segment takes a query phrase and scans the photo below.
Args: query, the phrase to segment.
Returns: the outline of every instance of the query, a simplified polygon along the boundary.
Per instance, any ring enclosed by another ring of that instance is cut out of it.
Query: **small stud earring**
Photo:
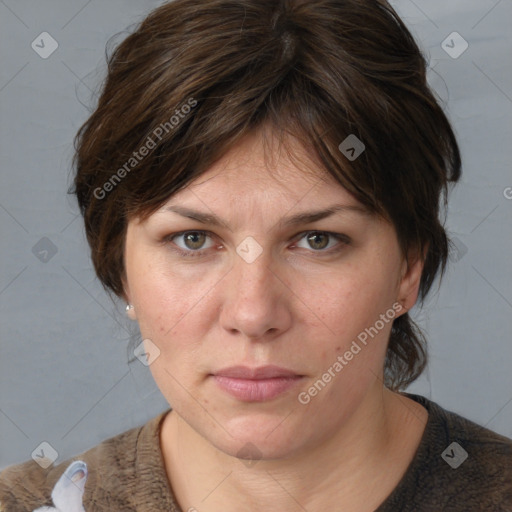
[[[127,304],[126,309],[127,312],[134,308],[135,307],[131,304]]]

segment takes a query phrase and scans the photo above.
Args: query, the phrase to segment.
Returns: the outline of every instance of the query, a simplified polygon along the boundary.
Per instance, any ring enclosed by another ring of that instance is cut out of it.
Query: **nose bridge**
[[[264,296],[270,297],[272,289],[275,288],[275,277],[270,268],[272,263],[272,258],[270,249],[262,246],[251,237],[247,237],[237,248],[237,257],[234,264],[235,276],[235,282],[237,290],[237,296],[242,298],[248,294],[254,299]]]
[[[222,319],[223,327],[231,331],[235,330],[252,339],[263,338],[267,331],[282,331],[289,320],[285,305],[280,299],[283,295],[285,285],[276,276],[273,268],[271,252],[268,248],[256,247],[254,241],[246,240],[237,247],[237,253],[231,275],[230,283],[224,298]]]

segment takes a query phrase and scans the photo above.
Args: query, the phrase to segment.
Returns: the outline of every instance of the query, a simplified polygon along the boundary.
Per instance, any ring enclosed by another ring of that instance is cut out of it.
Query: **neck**
[[[183,510],[220,511],[227,512],[245,510],[259,511],[276,510],[294,512],[302,507],[309,511],[337,509],[342,501],[345,511],[375,510],[397,485],[412,459],[421,438],[427,420],[427,411],[417,403],[380,386],[370,391],[347,423],[319,444],[294,454],[288,458],[243,461],[218,449],[193,429],[174,411],[168,414],[162,426],[161,443],[166,468],[175,496]]]

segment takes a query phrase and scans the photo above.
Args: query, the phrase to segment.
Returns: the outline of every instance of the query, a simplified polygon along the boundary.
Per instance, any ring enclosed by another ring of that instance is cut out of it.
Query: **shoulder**
[[[0,512],[25,512],[53,510],[84,510],[83,504],[88,503],[107,505],[113,510],[129,501],[133,485],[135,485],[136,460],[141,448],[138,444],[139,438],[144,431],[153,440],[162,414],[151,420],[144,426],[133,428],[108,439],[80,454],[45,469],[32,459],[9,467],[0,472]],[[96,507],[95,510],[105,510]]]
[[[439,405],[424,398],[425,403],[429,406],[429,413],[432,417],[432,423],[426,431],[430,439],[432,446],[444,447],[441,458],[451,469],[455,470],[466,466],[468,471],[480,472],[483,477],[496,477],[500,474],[509,478],[512,477],[512,439],[508,438],[482,426],[454,412],[444,409]]]
[[[512,440],[473,422],[423,397],[406,393],[407,396],[422,404],[429,411],[429,418],[419,447],[415,457],[394,496],[401,499],[414,499],[415,504],[432,504],[419,510],[482,511],[512,511]]]

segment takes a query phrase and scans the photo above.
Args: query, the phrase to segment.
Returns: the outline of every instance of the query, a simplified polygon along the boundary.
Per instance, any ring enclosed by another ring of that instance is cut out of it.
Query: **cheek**
[[[352,265],[330,276],[330,279],[322,279],[324,294],[317,291],[311,299],[317,303],[317,316],[322,322],[317,322],[318,330],[313,326],[310,330],[310,353],[317,358],[318,369],[324,376],[327,381],[330,377],[324,373],[330,370],[334,376],[324,399],[329,399],[346,401],[349,395],[354,397],[381,373],[392,323],[396,313],[392,308],[396,295],[391,269],[381,260]],[[382,321],[380,316],[388,312],[388,316]],[[310,313],[308,317],[314,320],[315,316]],[[317,333],[324,339],[319,340]]]
[[[302,281],[306,286],[300,291],[300,295],[304,297],[306,305],[311,305],[317,316],[328,330],[332,336],[337,336],[346,341],[354,337],[364,329],[374,324],[381,314],[390,308],[394,301],[396,295],[395,288],[390,272],[378,265],[360,267],[352,265],[337,273],[333,273],[327,278],[317,281]]]
[[[175,358],[192,351],[199,345],[212,313],[212,301],[220,276],[215,277],[212,273],[199,275],[198,271],[191,265],[182,272],[169,272],[168,267],[168,262],[162,261],[151,262],[147,260],[140,268],[144,269],[129,284],[136,301],[137,318],[142,336],[155,340],[161,350],[163,355]]]
[[[137,319],[142,337],[151,339],[160,350],[159,357],[151,364],[149,368],[157,385],[170,403],[177,404],[187,396],[181,394],[182,386],[193,387],[199,384],[198,377],[201,373],[204,356],[204,340],[207,327],[207,312],[210,303],[209,296],[213,291],[207,281],[183,279],[179,276],[163,271],[160,267],[148,267],[134,291],[137,298]]]

